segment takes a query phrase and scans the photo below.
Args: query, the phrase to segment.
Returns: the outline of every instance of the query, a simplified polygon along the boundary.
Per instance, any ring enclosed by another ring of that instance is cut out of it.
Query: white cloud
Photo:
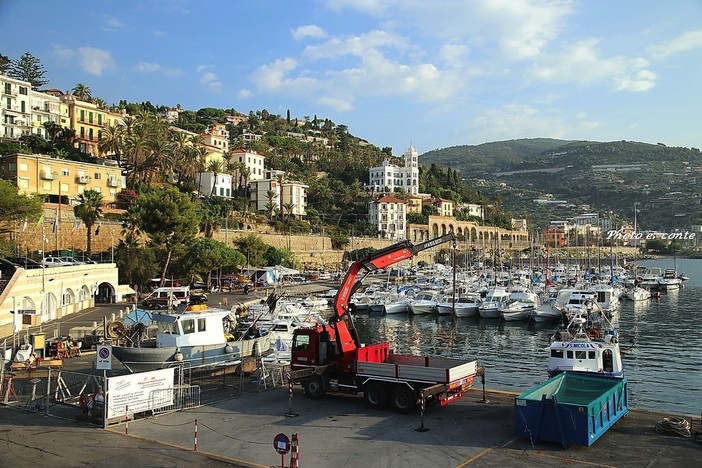
[[[649,47],[647,50],[654,58],[664,58],[675,54],[702,47],[702,30],[696,30],[692,31],[688,31],[677,37],[665,43],[658,45]]]
[[[67,61],[71,60],[75,57],[76,53],[72,49],[59,45],[54,45],[51,53],[55,57],[61,61]]]
[[[252,96],[253,92],[249,89],[243,88],[244,89],[240,89],[237,93],[237,96],[242,99],[247,99]]]
[[[200,82],[203,86],[209,90],[218,92],[223,90],[224,86],[215,73],[208,71],[211,67],[207,65],[200,65],[196,67],[196,71],[200,74]]]
[[[78,50],[78,58],[81,68],[88,73],[99,76],[102,75],[103,71],[116,68],[115,62],[111,55],[111,52],[106,50],[90,47],[80,47]]]
[[[524,137],[535,135],[551,138],[563,138],[567,133],[562,117],[556,114],[541,111],[531,106],[522,104],[507,104],[500,108],[486,109],[471,121],[471,129],[479,136],[481,141],[492,141]]]
[[[609,83],[611,88],[616,91],[644,91],[650,89],[656,85],[657,75],[648,69],[650,63],[641,57],[631,58],[623,56],[601,57],[598,48],[598,41],[592,39],[573,44],[561,52],[542,56],[532,69],[532,76],[540,80],[550,83],[577,83],[586,84]]]
[[[346,99],[336,98],[325,96],[317,99],[318,104],[340,111],[349,111],[353,109],[353,103]]]
[[[116,18],[112,17],[106,19],[105,23],[101,26],[101,30],[109,32],[117,32],[122,31],[127,29],[126,25]]]
[[[135,66],[135,70],[142,73],[159,73],[165,76],[173,77],[182,75],[183,71],[179,69],[166,68],[157,63],[151,62],[140,62]]]
[[[321,38],[325,38],[327,35],[323,29],[318,26],[314,25],[305,25],[297,28],[291,31],[293,38],[298,41],[306,38],[313,38],[317,39]]]

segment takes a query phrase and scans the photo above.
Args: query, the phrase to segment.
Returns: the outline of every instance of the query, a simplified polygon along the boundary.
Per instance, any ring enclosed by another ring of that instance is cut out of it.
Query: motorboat
[[[247,356],[255,356],[268,351],[271,347],[270,336],[258,330],[253,326],[245,332],[237,330],[237,316],[233,311],[208,307],[203,304],[181,308],[172,313],[151,313],[151,321],[157,328],[155,337],[148,337],[149,326],[143,323],[127,328],[120,322],[114,322],[108,327],[117,344],[112,347],[113,354],[131,373],[171,367],[176,365],[185,364],[193,367],[220,364],[237,360]]]
[[[531,312],[530,319],[537,323],[561,321],[564,317],[563,306],[558,304],[555,299],[545,302]]]
[[[455,316],[459,318],[478,317],[479,315],[479,306],[482,301],[480,294],[476,292],[474,293],[466,293],[461,295],[456,302],[455,307]]]
[[[635,287],[627,289],[626,293],[626,297],[630,300],[635,301],[641,301],[650,299],[651,295],[650,291],[646,289],[641,287],[635,286]]]
[[[506,288],[502,287],[495,287],[488,290],[487,295],[479,306],[479,314],[481,318],[493,318],[495,319],[500,318],[500,309],[508,300],[510,294]]]
[[[679,289],[682,285],[683,280],[679,278],[675,269],[671,268],[669,269],[665,269],[662,276],[658,280],[658,287],[665,290],[674,289]]]
[[[529,319],[536,308],[541,305],[541,301],[539,295],[525,288],[510,289],[510,294],[507,302],[500,307],[500,317],[506,321],[525,321]]]
[[[409,309],[411,313],[417,315],[434,314],[437,310],[438,300],[434,291],[425,291],[416,295],[409,303]]]

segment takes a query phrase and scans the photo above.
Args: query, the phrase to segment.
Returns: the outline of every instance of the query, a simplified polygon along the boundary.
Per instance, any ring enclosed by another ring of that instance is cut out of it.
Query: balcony
[[[121,181],[116,177],[108,177],[107,180],[107,186],[110,187],[120,187],[121,185]]]
[[[90,180],[91,179],[87,176],[83,175],[77,175],[76,178],[76,183],[81,184],[88,184]]]
[[[55,178],[55,173],[49,170],[42,170],[40,174],[41,179],[48,180],[54,180]]]

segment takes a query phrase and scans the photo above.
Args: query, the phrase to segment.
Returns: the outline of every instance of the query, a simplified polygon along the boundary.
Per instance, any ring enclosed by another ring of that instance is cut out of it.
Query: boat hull
[[[226,343],[178,348],[172,347],[157,347],[155,342],[143,342],[140,347],[113,346],[113,356],[132,372],[140,372],[161,369],[183,364],[193,367],[215,365],[238,360],[247,356],[254,356],[270,349],[270,336],[266,336],[253,339],[230,341]]]

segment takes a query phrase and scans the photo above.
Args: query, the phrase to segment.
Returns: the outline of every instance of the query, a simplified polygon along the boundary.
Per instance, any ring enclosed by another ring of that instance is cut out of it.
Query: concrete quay
[[[482,403],[482,391],[476,387],[462,399],[446,407],[428,406],[424,420],[425,432],[416,431],[420,426],[420,414],[399,415],[388,410],[370,410],[365,407],[361,395],[328,395],[322,400],[308,400],[297,387],[294,391],[291,406],[287,386],[256,392],[241,393],[231,389],[216,390],[219,400],[208,397],[209,404],[190,410],[110,426],[105,430],[70,421],[51,418],[0,406],[0,465],[17,467],[42,465],[127,467],[142,466],[233,466],[258,467],[281,466],[281,455],[274,450],[273,441],[278,433],[297,434],[299,441],[299,465],[305,467],[345,467],[352,466],[385,467],[537,466],[544,467],[581,466],[624,467],[656,466],[675,467],[693,466],[702,455],[702,445],[691,438],[658,434],[655,429],[656,422],[671,415],[634,409],[590,447],[575,446],[565,449],[555,442],[531,442],[514,435],[514,394],[494,391],[487,392],[488,403]],[[696,419],[692,431],[701,430]],[[198,429],[195,451],[195,421]],[[290,460],[289,453],[285,458],[286,467]],[[289,417],[291,407],[296,416]]]

